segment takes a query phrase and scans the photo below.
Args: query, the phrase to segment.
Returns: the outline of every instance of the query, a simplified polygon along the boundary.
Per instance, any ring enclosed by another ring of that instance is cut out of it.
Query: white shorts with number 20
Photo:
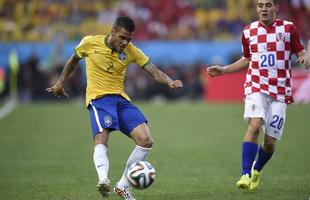
[[[247,95],[245,99],[245,104],[244,119],[248,122],[249,118],[263,118],[263,127],[264,133],[280,141],[282,135],[285,122],[287,104],[276,100],[266,94],[260,93],[252,93],[254,94]]]

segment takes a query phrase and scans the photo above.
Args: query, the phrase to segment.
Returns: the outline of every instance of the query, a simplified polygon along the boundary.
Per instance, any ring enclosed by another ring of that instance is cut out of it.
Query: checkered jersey
[[[282,102],[289,103],[293,102],[292,92],[291,67],[291,54],[296,54],[304,50],[304,48],[302,44],[297,30],[294,23],[277,19],[271,26],[265,26],[258,21],[252,23],[244,28],[242,38],[243,56],[246,58],[250,58],[251,62],[247,72],[245,86],[245,95],[257,92],[264,93]]]

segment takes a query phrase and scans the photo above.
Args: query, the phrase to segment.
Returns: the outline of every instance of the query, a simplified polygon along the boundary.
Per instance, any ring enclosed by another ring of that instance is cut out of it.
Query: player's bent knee
[[[151,148],[153,145],[153,140],[151,136],[150,132],[146,124],[144,123],[135,128],[131,133],[131,137],[135,142],[138,146],[144,147],[147,148]]]
[[[153,145],[153,139],[150,137],[148,137],[144,139],[141,141],[141,146],[147,148],[151,148]]]
[[[152,138],[151,138],[145,143],[145,147],[150,148],[153,146],[154,142]]]
[[[152,147],[154,142],[153,141],[152,137],[148,136],[144,136],[140,137],[137,137],[135,140],[136,144],[142,147],[149,148],[151,148]]]
[[[99,133],[98,132],[94,138],[94,144],[103,144],[107,146],[108,142],[109,133],[104,131],[104,132]]]
[[[261,128],[261,123],[257,122],[253,122],[255,123],[250,123],[248,127],[248,132],[254,134],[259,134],[259,132]]]

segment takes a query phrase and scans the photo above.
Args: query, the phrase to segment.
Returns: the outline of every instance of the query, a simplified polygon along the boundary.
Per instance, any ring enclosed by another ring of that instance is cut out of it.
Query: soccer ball
[[[127,177],[130,183],[134,188],[141,189],[145,189],[149,187],[154,181],[156,176],[156,173],[154,168],[149,162],[145,161],[139,161],[134,163],[128,168],[127,173]]]

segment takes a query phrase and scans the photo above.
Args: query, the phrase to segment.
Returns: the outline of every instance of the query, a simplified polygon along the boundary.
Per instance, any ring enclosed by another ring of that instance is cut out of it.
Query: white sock
[[[108,178],[109,165],[109,161],[107,156],[107,152],[108,150],[106,146],[102,144],[98,144],[94,146],[94,150],[93,159],[98,176],[99,180],[103,180]]]
[[[146,160],[146,158],[148,154],[151,149],[152,148],[145,148],[137,145],[133,151],[132,152],[127,161],[125,169],[123,174],[120,180],[117,184],[118,188],[119,187],[129,186],[129,184],[128,180],[126,176],[127,170],[133,163],[138,161],[142,161]]]

